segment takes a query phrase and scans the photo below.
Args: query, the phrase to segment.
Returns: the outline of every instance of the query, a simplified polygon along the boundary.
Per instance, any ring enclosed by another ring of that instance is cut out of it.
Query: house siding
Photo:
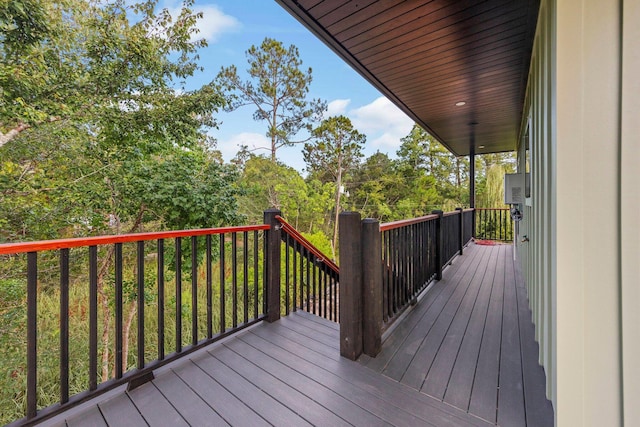
[[[640,379],[637,363],[640,358],[640,279],[639,231],[637,214],[640,204],[640,155],[638,138],[640,134],[639,41],[640,8],[636,1],[598,1],[542,1],[532,57],[519,151],[519,169],[524,172],[524,135],[529,125],[532,182],[531,199],[523,208],[524,217],[520,225],[517,247],[529,293],[537,339],[540,345],[540,361],[547,375],[547,393],[554,405],[557,425],[578,425],[591,426],[633,424],[639,419]],[[528,242],[521,241],[526,234]]]

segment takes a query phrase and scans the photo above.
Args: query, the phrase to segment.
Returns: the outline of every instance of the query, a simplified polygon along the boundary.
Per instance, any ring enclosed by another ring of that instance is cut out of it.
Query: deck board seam
[[[443,319],[442,315],[444,311],[451,302],[452,304],[452,299],[456,293],[460,288],[462,280],[469,274],[470,269],[473,264],[469,262],[461,279],[456,284],[455,288],[449,296],[438,312],[436,316],[426,332],[421,342],[416,351],[411,358],[410,362],[406,367],[400,379],[402,383],[408,371],[412,365],[416,357],[425,347],[425,341],[428,339],[431,332],[440,319]],[[460,297],[460,301],[457,303],[456,312],[468,290],[468,286]],[[480,259],[477,260],[479,264],[482,260],[482,256],[485,254],[481,254]],[[471,279],[475,275],[475,271],[473,271]],[[420,385],[424,382],[424,377]],[[427,369],[430,369],[431,363]],[[473,263],[476,261],[474,257]],[[442,343],[442,340],[439,345],[439,347]],[[454,304],[455,300],[453,300]]]
[[[398,342],[392,341],[387,344],[387,348],[393,348],[392,353],[381,368],[375,370],[379,372],[384,373],[388,366],[395,357],[400,349],[416,328],[421,322],[423,318],[429,311],[429,310],[438,299],[442,293],[446,290],[445,281],[441,280],[442,281],[434,281],[433,288],[437,287],[438,293],[432,296],[431,300],[423,306],[423,309],[410,314],[413,318],[410,320],[415,323],[407,329],[401,329],[404,335]],[[473,260],[480,252],[475,250],[471,252],[472,256],[467,259],[462,259],[460,264],[458,264],[453,272],[449,271],[450,274],[456,277],[461,267],[467,264],[463,261]],[[409,319],[405,317],[404,321],[409,321]],[[446,301],[442,303],[446,305]],[[393,339],[390,335],[389,339]]]
[[[403,369],[402,375],[397,381],[401,382],[406,371],[413,361],[417,353],[424,343],[431,329],[444,309],[452,298],[458,288],[457,284],[450,291],[448,296],[442,294],[445,290],[449,291],[445,285],[449,282],[449,278],[445,280],[437,282],[441,285],[442,291],[429,304],[419,318],[402,339],[398,343],[394,343],[395,349],[392,356],[386,364],[385,368],[381,370],[382,374],[394,379],[387,374],[389,366],[395,358],[398,353],[407,341],[414,333],[417,327],[422,323],[425,316],[433,311],[430,311],[434,304],[438,301],[441,306],[435,318],[422,338],[411,358]],[[463,262],[464,270],[460,272],[461,266],[456,270],[454,275],[451,280],[459,274],[463,276],[466,274],[471,264]],[[477,252],[469,262],[474,262],[477,256]],[[442,295],[442,301],[437,300]],[[433,312],[438,308],[436,307]]]
[[[471,380],[470,388],[469,393],[466,404],[464,408],[459,408],[469,412],[469,408],[471,399],[473,384],[475,381],[478,365],[478,361],[480,357],[480,353],[481,345],[485,335],[487,318],[488,318],[490,301],[494,291],[495,285],[495,277],[497,269],[497,262],[500,255],[496,254],[495,259],[496,268],[494,269],[494,273],[491,279],[491,290],[488,297],[486,307],[484,311],[482,332],[475,359],[475,366],[473,376]],[[459,356],[459,353],[462,347],[462,344],[456,357],[456,363]],[[447,389],[448,389],[451,379],[451,375],[447,384]],[[445,398],[446,396],[446,389],[445,391]]]
[[[473,272],[473,276],[469,278],[469,282],[461,299],[456,309],[455,313],[451,316],[451,320],[447,326],[442,339],[439,344],[436,353],[429,366],[420,385],[419,390],[422,390],[439,352],[446,339],[451,327],[459,313],[465,299],[468,295],[475,278],[479,270],[477,269]],[[476,287],[478,288],[474,299],[473,306],[475,304],[479,290],[480,290],[481,283]],[[479,266],[483,265],[484,253],[479,262]],[[465,332],[470,319],[470,315],[467,321],[467,326],[465,326]],[[472,305],[471,310],[472,312],[473,307]],[[462,342],[460,339],[460,346]],[[460,286],[461,282],[457,285]],[[486,271],[486,265],[485,267],[485,273]],[[484,278],[484,272],[482,274]],[[434,396],[440,400],[439,398]]]
[[[456,355],[455,360],[448,378],[447,384],[443,393],[443,402],[449,387],[455,366],[459,359],[460,353],[463,347],[464,339],[466,337],[472,317],[478,303],[478,299],[484,283],[488,272],[493,264],[490,264],[493,258],[497,258],[497,256],[494,257],[493,251],[491,251],[480,285],[469,317],[463,333],[463,337],[460,341]],[[492,293],[495,280],[495,269],[493,269],[493,275],[490,280],[490,290],[487,299],[486,307],[481,307],[478,309],[484,311],[483,320],[482,334],[483,336],[486,324],[486,320],[488,309],[488,304]],[[478,356],[477,354],[473,378],[475,378],[475,373],[477,369],[477,360],[479,356],[479,346],[478,349]],[[469,397],[467,402],[465,408],[459,408],[468,411],[469,402],[471,394],[469,392]],[[473,384],[473,380],[472,378],[471,384]],[[482,340],[482,335],[480,341]]]

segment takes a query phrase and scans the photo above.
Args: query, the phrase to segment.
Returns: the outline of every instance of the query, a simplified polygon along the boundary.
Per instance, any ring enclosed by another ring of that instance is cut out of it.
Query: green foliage
[[[285,48],[281,42],[267,37],[260,46],[251,46],[246,52],[249,80],[243,81],[239,76],[236,66],[223,67],[216,78],[219,84],[231,93],[229,109],[233,110],[246,105],[255,106],[254,120],[268,122],[266,135],[271,141],[270,149],[272,162],[276,161],[277,148],[294,144],[293,138],[303,129],[311,131],[313,123],[319,120],[326,109],[326,102],[317,99],[308,101],[307,96],[312,78],[312,71],[310,67],[305,71],[301,70],[302,63],[297,47],[293,45]]]

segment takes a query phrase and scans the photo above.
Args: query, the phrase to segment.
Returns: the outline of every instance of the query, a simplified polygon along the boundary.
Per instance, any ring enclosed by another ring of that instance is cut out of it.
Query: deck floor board
[[[537,347],[524,284],[517,280],[519,272],[514,267],[510,246],[483,247],[472,245],[444,271],[443,280],[434,283],[416,305],[407,310],[397,325],[388,333],[381,353],[375,358],[364,357],[355,362],[339,357],[339,324],[297,310],[273,323],[262,322],[158,369],[153,380],[131,391],[115,390],[65,414],[54,417],[44,424],[79,427],[96,426],[163,426],[167,425],[260,426],[316,425],[478,427],[498,424],[513,426],[553,426],[553,409],[544,396],[546,385],[542,368],[537,363]]]
[[[538,364],[538,347],[534,340],[534,329],[528,308],[526,291],[513,258],[512,245],[481,246],[472,244],[465,251],[463,256],[455,258],[453,267],[445,270],[441,281],[434,283],[419,303],[422,307],[412,310],[383,344],[381,353],[375,358],[363,357],[361,364],[427,395],[493,424],[508,426],[553,426],[553,407],[545,396],[546,382],[543,369]]]

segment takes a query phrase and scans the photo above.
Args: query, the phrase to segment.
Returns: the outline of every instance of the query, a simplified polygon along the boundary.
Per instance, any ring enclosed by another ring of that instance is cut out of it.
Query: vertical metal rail
[[[248,233],[246,230],[243,234],[243,316],[244,324],[248,323],[249,315],[249,299],[248,301],[249,293],[249,286],[248,278],[249,280],[248,247],[249,244],[248,239]]]
[[[158,360],[164,360],[165,354],[165,336],[164,332],[165,312],[165,287],[164,264],[164,239],[157,239],[157,279],[158,305],[157,309],[158,323],[157,337],[158,343]]]
[[[69,248],[59,250],[60,278],[60,404],[68,403],[69,395]]]
[[[97,255],[97,246],[90,246],[89,249],[89,390],[93,391],[97,389],[97,376],[98,364],[97,360],[98,346],[98,340],[97,336],[98,322],[97,308],[98,302],[98,278]]]
[[[225,237],[224,233],[220,235],[220,253],[219,264],[220,276],[219,295],[220,317],[220,332],[223,333],[226,331],[226,317],[225,294]]]
[[[232,261],[231,260],[232,266],[232,327],[236,328],[238,324],[238,317],[237,313],[238,305],[238,288],[237,255],[237,233],[233,232],[235,233],[231,233],[232,237],[232,247],[231,251]]]
[[[144,272],[145,268],[144,259],[145,255],[144,251],[144,241],[137,241],[137,303],[138,307],[137,316],[137,369],[143,369],[145,365],[145,323],[144,319],[145,311],[145,283]]]
[[[176,320],[175,318],[176,329],[175,333],[176,337],[175,350],[179,354],[182,350],[182,314],[181,316],[182,308],[182,246],[180,237],[176,237],[175,242],[175,297],[176,303],[175,312]]]
[[[207,339],[211,339],[213,335],[213,315],[212,308],[213,304],[212,299],[213,299],[212,278],[213,273],[212,268],[212,242],[211,235],[207,235],[205,239],[206,253],[206,298],[207,310],[206,314],[207,324]]]
[[[198,288],[198,264],[197,241],[197,237],[192,235],[191,240],[191,307],[192,311],[191,315],[192,319],[192,326],[191,324],[192,334],[191,341],[192,345],[196,345],[198,342],[198,300],[197,296]]]
[[[115,343],[116,347],[115,358],[115,375],[116,379],[122,378],[123,372],[123,303],[122,299],[123,293],[123,264],[122,243],[116,243],[115,246]]]
[[[254,303],[253,307],[254,313],[253,315],[254,319],[258,319],[259,283],[258,281],[259,277],[259,272],[258,274],[259,267],[258,258],[259,254],[258,247],[259,249],[258,242],[259,236],[258,231],[254,231],[254,236],[253,245],[254,251],[253,255],[254,267]]]
[[[28,419],[36,417],[37,412],[37,279],[38,275],[37,266],[37,252],[29,252],[27,255],[27,415]]]

